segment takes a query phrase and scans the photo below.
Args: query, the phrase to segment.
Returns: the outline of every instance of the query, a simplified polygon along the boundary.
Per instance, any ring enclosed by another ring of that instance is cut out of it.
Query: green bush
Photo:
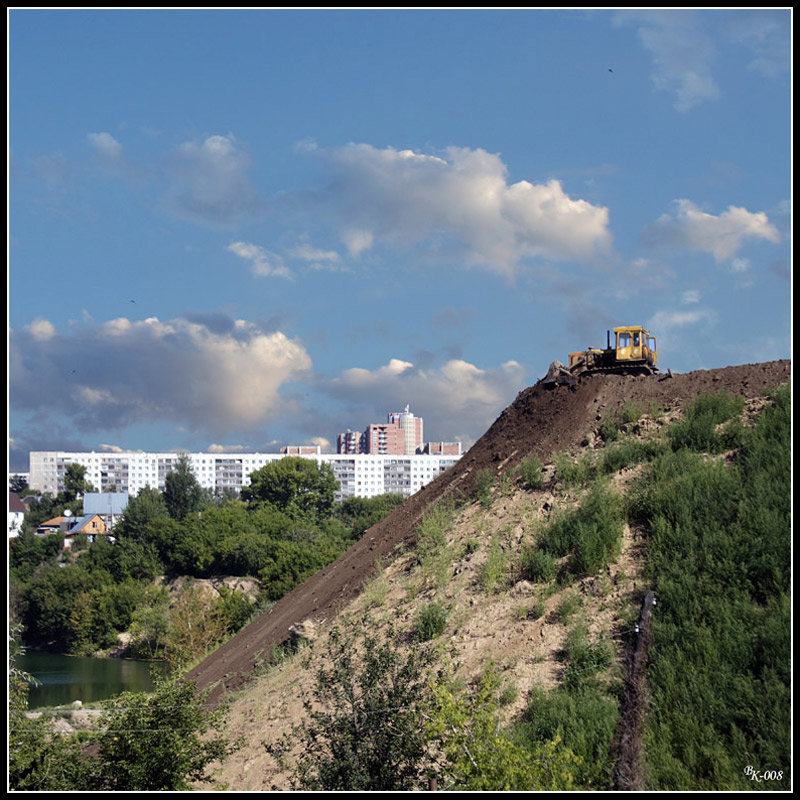
[[[577,686],[562,686],[551,692],[538,688],[532,689],[530,701],[521,721],[513,726],[512,737],[515,742],[526,744],[559,737],[562,744],[577,756],[579,761],[574,770],[576,786],[582,789],[606,790],[611,788],[612,754],[619,714],[616,698],[599,684],[585,683]]]
[[[619,471],[653,459],[661,451],[661,445],[652,440],[640,440],[632,438],[628,438],[603,449],[601,456],[600,471],[605,474],[611,474]]]
[[[560,453],[553,455],[557,478],[562,481],[565,487],[577,487],[582,486],[589,482],[594,476],[594,468],[593,459],[590,453],[574,458],[567,453]]]
[[[699,395],[686,406],[683,419],[670,427],[668,435],[673,449],[687,448],[699,452],[717,453],[727,448],[726,436],[717,432],[717,426],[727,422],[741,413],[745,402],[744,398],[723,390],[719,393]],[[729,432],[736,429],[729,427]]]
[[[521,564],[522,575],[524,579],[537,583],[545,583],[554,579],[556,575],[558,567],[557,561],[553,555],[537,547],[528,547],[523,550]]]
[[[622,424],[631,424],[639,421],[643,415],[643,410],[641,405],[637,400],[632,400],[627,403],[623,409],[620,418]]]
[[[576,687],[584,684],[594,679],[598,672],[605,669],[612,663],[613,655],[613,650],[608,640],[593,644],[589,642],[587,625],[581,622],[569,632],[564,650],[563,657],[569,663],[563,674],[564,684],[569,687]]]
[[[477,471],[475,478],[477,495],[478,499],[483,507],[488,507],[491,503],[491,490],[495,480],[494,472],[488,468],[483,468]]]
[[[581,605],[581,599],[579,595],[570,592],[563,595],[559,603],[556,611],[556,615],[559,621],[563,624],[567,624],[577,612]]]
[[[541,547],[553,556],[560,557],[571,554],[570,571],[579,574],[591,574],[596,572],[619,554],[624,524],[624,512],[622,499],[603,483],[596,483],[581,504],[574,510],[557,512],[552,516],[542,538]]]
[[[429,603],[420,609],[417,615],[415,629],[417,639],[422,642],[429,641],[438,637],[444,630],[446,626],[448,615],[447,608],[438,600],[434,600]]]
[[[540,459],[534,455],[521,460],[519,471],[523,487],[533,491],[542,488],[543,482],[543,465]]]
[[[452,524],[454,510],[452,504],[445,502],[440,502],[428,510],[417,525],[416,530],[416,553],[419,565],[424,575],[438,584],[446,580],[447,567],[449,563],[449,547],[447,534]]]
[[[392,630],[383,642],[360,628],[356,622],[347,622],[343,628],[334,627],[328,636],[325,663],[318,671],[312,694],[305,698],[306,719],[294,732],[300,736],[304,749],[295,778],[298,788],[319,791],[408,791],[425,787],[426,767],[430,762],[428,731],[422,721],[422,714],[432,703],[432,682],[429,674],[433,665],[434,650],[417,646],[405,655],[396,645],[398,633]]]
[[[659,601],[653,617],[649,680],[652,708],[644,738],[648,787],[657,790],[786,790],[790,788],[791,680],[791,423],[789,387],[773,395],[773,404],[763,411],[753,429],[735,429],[742,443],[738,461],[728,465],[682,448],[655,459],[631,500],[631,515],[650,528],[646,557],[647,575]],[[710,420],[716,426],[741,407],[739,398],[698,399],[687,415],[687,421]],[[741,765],[782,772],[782,779],[755,787]],[[721,447],[717,433],[710,446]]]
[[[486,561],[481,572],[481,582],[485,591],[489,593],[492,593],[500,589],[507,581],[508,569],[508,557],[500,541],[496,538],[492,538],[488,549]]]

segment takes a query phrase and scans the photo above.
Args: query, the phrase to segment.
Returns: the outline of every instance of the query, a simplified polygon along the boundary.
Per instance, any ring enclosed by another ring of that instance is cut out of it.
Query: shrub
[[[575,458],[566,453],[561,453],[554,456],[557,477],[562,481],[565,487],[578,487],[584,485],[590,481],[594,474],[594,467],[591,453],[586,453],[579,457]]]
[[[99,765],[97,769],[96,788],[115,791],[189,790],[194,782],[209,778],[206,771],[211,763],[222,759],[232,751],[232,746],[221,732],[222,720],[221,711],[206,713],[198,697],[195,684],[178,680],[161,679],[153,694],[124,693],[110,701],[102,718],[104,731],[99,740]]]
[[[741,765],[769,764],[778,771],[791,759],[791,632],[790,575],[791,553],[791,419],[788,388],[773,396],[773,405],[764,409],[754,428],[741,431],[742,450],[736,464],[728,465],[682,448],[655,459],[631,504],[631,512],[651,528],[647,554],[648,575],[659,601],[654,617],[649,680],[654,709],[645,734],[648,785],[655,790],[751,790],[755,788]],[[719,424],[725,414],[740,407],[739,400],[702,400],[686,415],[689,422],[702,418]],[[790,785],[790,774],[784,769],[781,778],[759,787],[785,791]]]
[[[433,650],[417,646],[405,655],[396,645],[397,633],[392,630],[383,642],[349,621],[344,628],[334,627],[329,634],[325,664],[318,672],[312,695],[305,699],[307,718],[295,731],[302,739],[304,750],[295,779],[299,788],[321,791],[405,791],[423,788],[429,755],[428,733],[421,721],[423,711],[432,703],[432,687],[429,674],[433,663]]]
[[[657,455],[662,447],[656,442],[651,440],[647,441],[642,441],[635,439],[626,439],[602,450],[600,471],[607,474],[616,472],[643,462],[649,461]]]
[[[452,682],[439,682],[435,688],[436,701],[429,723],[431,734],[444,758],[442,767],[443,789],[456,791],[563,790],[573,788],[573,776],[578,760],[561,742],[557,732],[551,737],[532,737],[524,741],[515,742],[501,729],[498,711],[503,700],[510,700],[507,692],[503,693],[494,667],[490,665],[474,692],[456,690]]]
[[[623,505],[620,497],[603,483],[597,483],[578,508],[573,510],[556,512],[552,517],[541,541],[541,548],[557,558],[572,554],[570,568],[573,573],[592,574],[607,564],[619,553],[624,523]]]
[[[575,786],[585,789],[603,790],[611,788],[612,752],[618,717],[618,707],[615,698],[597,684],[587,683],[577,686],[563,686],[549,693],[542,689],[534,688],[531,693],[531,699],[521,721],[513,727],[513,741],[525,744],[559,736],[563,746],[569,749],[579,760],[574,770]]]
[[[609,442],[614,441],[619,437],[620,429],[620,422],[615,413],[610,413],[605,416],[601,423],[599,431],[600,435],[604,442]]]
[[[477,495],[478,499],[483,507],[488,507],[491,503],[491,490],[495,480],[494,472],[488,468],[483,468],[477,471],[475,478]]]
[[[500,542],[494,537],[490,543],[487,554],[487,558],[481,574],[481,581],[484,588],[488,593],[494,592],[503,584],[507,569],[507,557]]]
[[[580,507],[576,524],[576,533],[572,566],[574,572],[581,574],[593,574],[613,560],[620,552],[624,521],[622,502],[618,494],[598,483]]]
[[[556,560],[553,555],[537,547],[528,547],[523,550],[522,559],[522,575],[524,579],[538,583],[545,583],[554,579],[556,575],[558,566]]]
[[[438,584],[446,580],[447,566],[449,562],[449,553],[447,533],[451,526],[454,512],[451,504],[440,502],[427,511],[416,527],[417,540],[416,545],[417,558],[425,579],[431,579]]]
[[[620,419],[622,424],[631,424],[639,421],[643,415],[643,410],[641,405],[638,401],[632,400],[626,404],[622,411]]]
[[[447,622],[448,614],[447,609],[439,600],[435,600],[422,607],[418,613],[416,621],[416,636],[418,640],[422,642],[429,641],[438,637],[444,630]]]
[[[543,465],[540,459],[535,456],[531,456],[522,460],[520,464],[520,475],[523,487],[533,491],[542,488],[543,482]]]
[[[563,624],[567,624],[581,606],[581,598],[576,594],[569,592],[563,596],[558,606],[556,614],[559,621]]]
[[[588,629],[585,623],[581,623],[571,630],[568,634],[563,656],[568,662],[568,666],[563,675],[563,680],[567,686],[575,687],[592,680],[600,670],[607,668],[612,662],[613,652],[607,641],[593,644],[588,641]]]
[[[699,395],[686,406],[683,419],[670,427],[668,434],[673,449],[687,448],[699,452],[715,453],[726,449],[726,438],[717,432],[717,426],[730,420],[741,413],[745,402],[744,398],[724,391],[714,394]]]

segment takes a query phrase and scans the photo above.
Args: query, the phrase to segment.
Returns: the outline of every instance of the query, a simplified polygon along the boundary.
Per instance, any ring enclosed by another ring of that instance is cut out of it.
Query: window
[[[634,332],[633,337],[633,346],[635,347],[639,347],[640,345],[640,336],[639,332]]]
[[[625,348],[630,347],[631,340],[631,336],[629,332],[623,332],[618,335],[618,348]]]

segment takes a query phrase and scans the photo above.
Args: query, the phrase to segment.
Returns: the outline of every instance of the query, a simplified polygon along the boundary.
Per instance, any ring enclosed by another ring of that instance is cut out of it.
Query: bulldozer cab
[[[657,352],[656,339],[646,330],[641,326],[625,326],[614,328],[615,340],[616,360],[620,362],[635,361],[645,361],[650,364],[655,365],[657,358]]]

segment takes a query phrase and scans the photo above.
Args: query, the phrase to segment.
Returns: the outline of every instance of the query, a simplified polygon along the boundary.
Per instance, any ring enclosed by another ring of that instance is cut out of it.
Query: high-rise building
[[[389,454],[410,455],[420,452],[423,447],[423,419],[414,415],[407,406],[403,412],[388,412],[386,423],[373,423],[367,426],[361,436],[350,430],[337,436],[337,453]]]
[[[408,405],[403,412],[390,412],[388,415],[388,422],[397,425],[404,433],[404,453],[408,455],[416,453],[423,445],[423,419],[411,413]]]

